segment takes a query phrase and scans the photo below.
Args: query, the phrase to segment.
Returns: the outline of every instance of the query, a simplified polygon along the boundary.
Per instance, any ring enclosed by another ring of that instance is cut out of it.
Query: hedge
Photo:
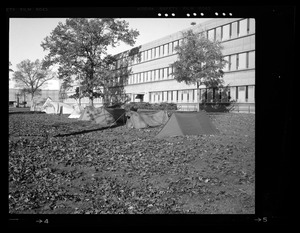
[[[132,111],[136,111],[139,109],[157,110],[177,110],[177,105],[174,103],[168,103],[164,102],[160,103],[156,103],[152,104],[148,102],[131,102],[124,105],[124,109],[127,111],[132,110]]]

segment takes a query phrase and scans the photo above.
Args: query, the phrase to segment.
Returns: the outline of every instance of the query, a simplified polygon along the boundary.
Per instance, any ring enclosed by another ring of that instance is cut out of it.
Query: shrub
[[[205,111],[208,112],[228,112],[232,110],[234,106],[235,101],[233,99],[232,101],[225,103],[220,102],[216,102],[210,103],[204,102],[200,104],[200,109]]]
[[[127,111],[131,110],[132,111],[136,111],[139,109],[156,110],[177,110],[177,105],[174,103],[165,103],[167,102],[160,103],[156,103],[152,104],[147,102],[131,102],[129,103],[124,105],[124,109]]]

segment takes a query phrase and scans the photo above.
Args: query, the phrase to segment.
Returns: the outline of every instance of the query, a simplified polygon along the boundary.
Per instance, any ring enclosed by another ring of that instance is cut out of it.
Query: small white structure
[[[48,114],[69,114],[73,113],[74,109],[73,107],[67,104],[61,102],[53,101],[52,100],[49,96],[42,107],[42,111],[46,112]]]
[[[81,106],[79,106],[78,104],[73,106],[74,109],[70,116],[67,118],[79,118],[82,113],[84,110],[85,109]]]

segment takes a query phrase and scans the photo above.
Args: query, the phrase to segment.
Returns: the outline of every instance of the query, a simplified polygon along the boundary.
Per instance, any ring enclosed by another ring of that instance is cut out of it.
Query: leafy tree
[[[81,105],[80,100],[83,96],[81,92],[80,87],[76,87],[75,92],[76,93],[68,97],[71,98],[72,98],[76,100],[77,101],[78,100],[79,101],[79,105]]]
[[[63,80],[69,79],[73,75],[81,87],[81,91],[84,96],[89,97],[90,105],[93,105],[93,99],[99,97],[103,96],[102,91],[106,84],[108,79],[112,78],[112,70],[110,69],[116,60],[115,58],[107,54],[107,50],[108,46],[116,47],[121,41],[130,45],[134,45],[136,37],[140,34],[137,30],[129,29],[129,24],[125,21],[108,18],[100,19],[73,18],[67,19],[65,24],[61,23],[52,31],[51,35],[45,38],[41,45],[44,50],[49,50],[49,54],[44,58],[48,66],[55,64],[59,64],[58,77]]]
[[[10,67],[9,70],[10,72],[14,72]],[[13,63],[9,62],[9,67],[13,65],[11,64]]]
[[[211,41],[203,35],[205,33],[199,33],[197,34],[190,30],[182,34],[184,38],[182,44],[177,46],[175,49],[178,53],[178,60],[172,64],[174,68],[173,74],[175,79],[179,82],[184,82],[189,85],[192,84],[197,84],[197,100],[199,104],[200,89],[198,88],[202,85],[205,85],[206,88],[217,88],[222,86],[223,82],[223,78],[224,72],[222,71],[227,61],[223,58],[221,50],[223,49],[219,41]]]
[[[29,59],[21,61],[18,65],[17,63],[17,69],[13,74],[13,79],[16,83],[16,86],[19,87],[23,88],[23,91],[26,92],[31,95],[31,109],[33,109],[34,103],[34,98],[39,92],[40,94],[40,87],[41,87],[46,84],[46,82],[55,78],[55,74],[50,70],[44,67],[43,66],[43,62],[42,62],[38,59],[32,63]]]

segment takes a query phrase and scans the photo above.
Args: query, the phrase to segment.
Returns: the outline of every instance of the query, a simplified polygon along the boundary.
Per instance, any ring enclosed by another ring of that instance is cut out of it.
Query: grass
[[[251,114],[234,113],[214,114],[209,116],[220,132],[218,135],[207,135],[172,137],[161,140],[154,138],[161,128],[135,129],[128,129],[124,126],[102,129],[88,122],[81,122],[74,119],[68,119],[66,115],[28,114],[9,114],[9,212],[21,214],[82,214],[179,214],[186,213],[209,214],[254,214],[254,202],[255,166],[254,159],[255,133],[254,129],[255,115]],[[65,134],[70,136],[54,137],[59,134]],[[73,134],[69,132],[78,132]]]

